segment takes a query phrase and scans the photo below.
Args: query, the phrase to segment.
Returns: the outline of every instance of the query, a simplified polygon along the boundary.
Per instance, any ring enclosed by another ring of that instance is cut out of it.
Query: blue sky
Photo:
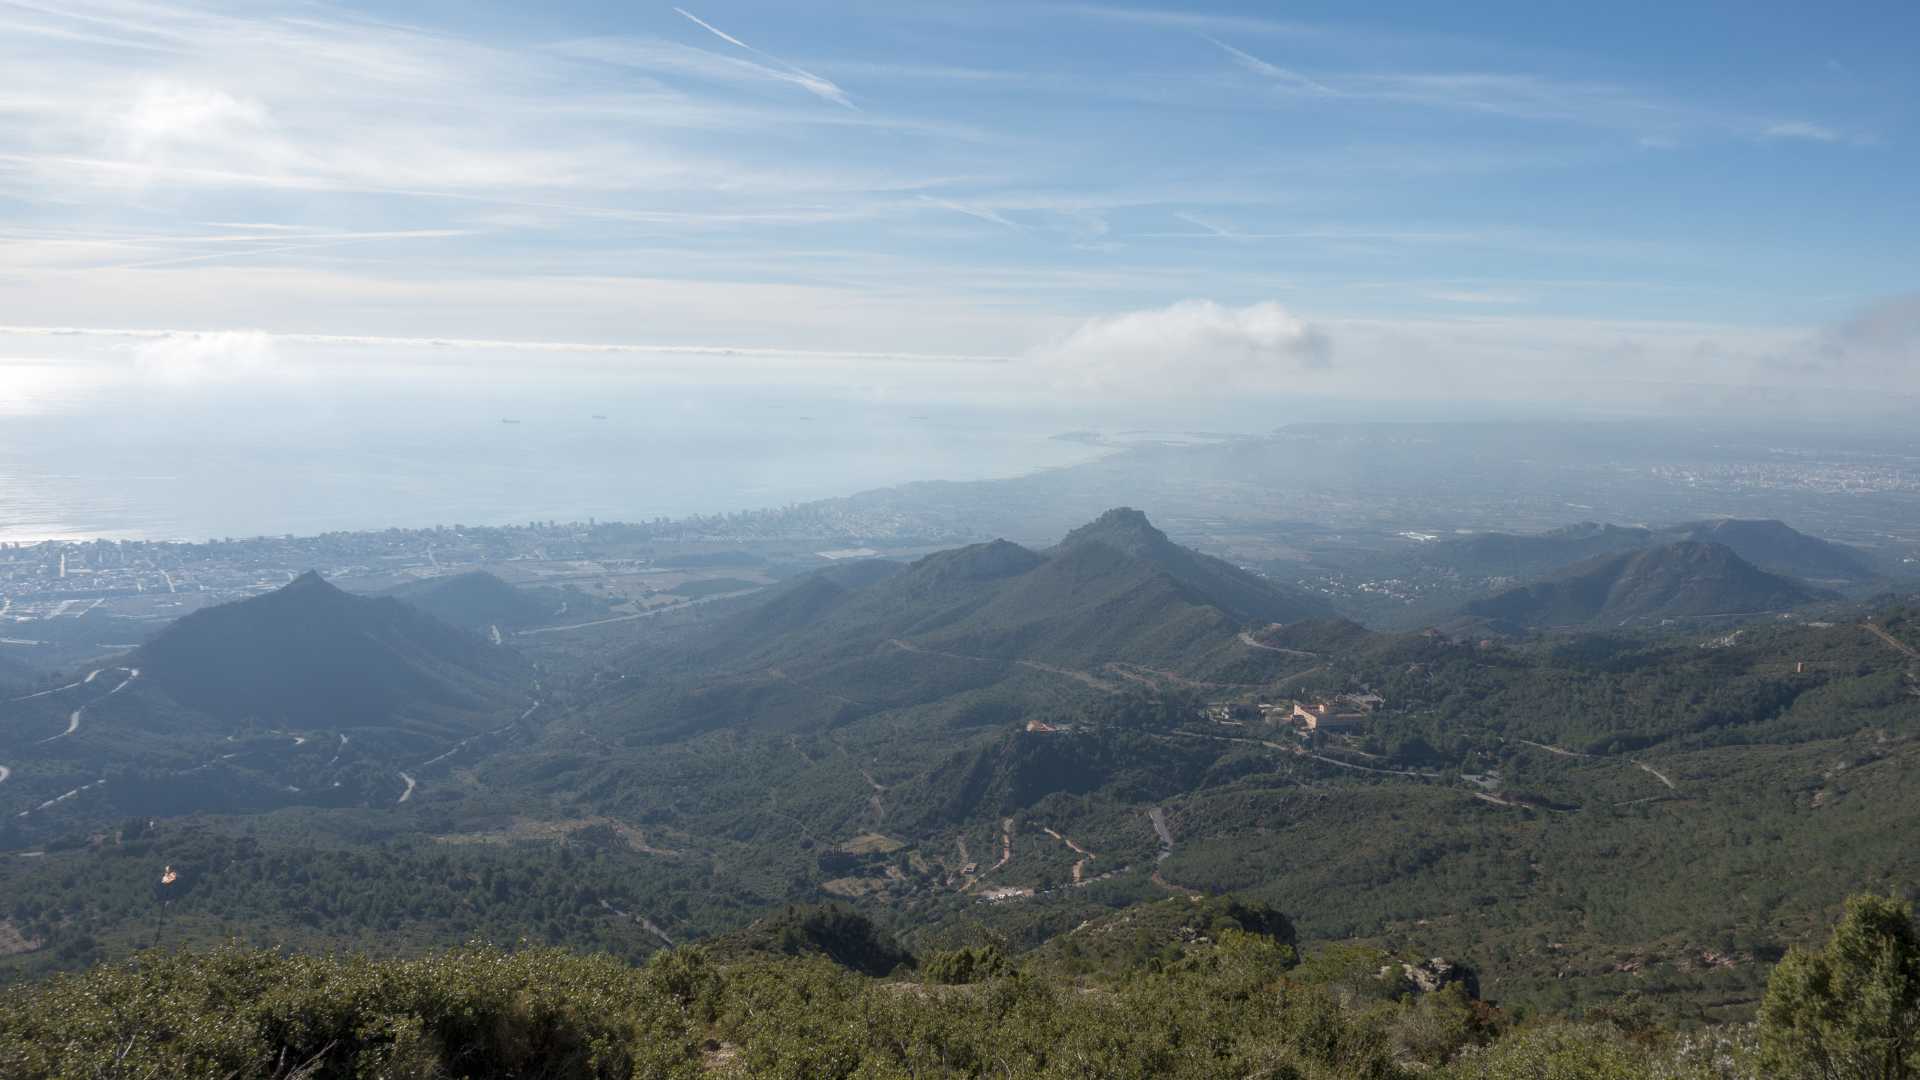
[[[591,374],[909,388],[920,395],[999,392],[1146,399],[1302,392],[1353,399],[1384,392],[1580,401],[1596,392],[1627,403],[1648,384],[1810,388],[1869,397],[1920,392],[1920,187],[1914,181],[1920,6],[1904,3],[1202,5],[794,3],[175,3],[168,0],[0,0],[0,324],[144,334],[0,334],[0,357],[19,369],[127,363],[143,377],[232,379],[401,366],[565,365]]]

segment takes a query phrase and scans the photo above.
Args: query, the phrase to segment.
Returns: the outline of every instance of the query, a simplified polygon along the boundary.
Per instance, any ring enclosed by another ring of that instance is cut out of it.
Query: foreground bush
[[[566,1080],[740,1076],[819,1080],[860,1077],[1149,1078],[1263,1077],[1279,1080],[1751,1080],[1776,1077],[1893,1080],[1913,1076],[1920,949],[1908,908],[1892,900],[1856,899],[1826,951],[1794,954],[1778,968],[1758,1025],[1677,1034],[1659,1029],[1641,1003],[1628,998],[1580,1023],[1533,1023],[1516,1028],[1459,982],[1425,994],[1359,992],[1359,987],[1403,985],[1371,953],[1335,950],[1303,966],[1276,937],[1227,927],[1164,960],[1093,983],[1034,975],[984,947],[932,956],[913,981],[859,975],[818,952],[720,955],[694,946],[657,954],[644,968],[547,950],[512,953],[480,946],[415,960],[295,957],[237,948],[182,954],[155,954],[0,992],[0,1076],[8,1080],[402,1080],[406,1078]]]
[[[268,952],[228,948],[200,954],[146,954],[126,963],[11,991],[0,1005],[0,1075],[12,1078],[47,1077],[302,1077],[625,1078],[699,1076],[681,1009],[621,963],[544,951],[513,953],[475,948],[404,962],[281,956]]]
[[[1768,1070],[1778,1077],[1811,1080],[1907,1080],[1920,1075],[1920,932],[1916,932],[1911,906],[1893,898],[1865,895],[1852,898],[1824,951],[1793,950],[1774,968],[1760,1013]]]

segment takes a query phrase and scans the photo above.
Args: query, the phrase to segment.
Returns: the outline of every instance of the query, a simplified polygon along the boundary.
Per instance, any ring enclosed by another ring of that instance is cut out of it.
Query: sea
[[[17,383],[0,400],[0,542],[93,538],[183,540],[444,525],[501,525],[531,521],[646,520],[777,507],[919,480],[976,480],[1015,476],[1090,460],[1110,450],[1057,434],[1086,426],[1087,418],[1055,410],[917,402],[866,393],[763,391],[750,386],[662,387],[571,380],[467,383],[452,374],[440,380],[314,382],[261,389],[109,383],[63,388],[57,379]]]

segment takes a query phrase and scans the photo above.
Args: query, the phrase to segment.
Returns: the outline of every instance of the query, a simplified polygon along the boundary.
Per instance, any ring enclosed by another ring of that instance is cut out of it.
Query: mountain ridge
[[[1464,613],[1510,626],[1535,627],[1603,623],[1619,625],[1672,618],[1752,614],[1799,606],[1827,595],[1753,565],[1726,545],[1707,541],[1681,540],[1668,544],[1595,557],[1565,568],[1546,579],[1507,590],[1465,605]]]
[[[222,720],[250,718],[289,723],[328,723],[348,714],[363,722],[388,720],[409,707],[479,708],[484,688],[502,668],[518,674],[524,663],[398,599],[359,597],[339,589],[311,570],[281,588],[255,597],[194,612],[178,620],[128,655],[130,663],[141,668],[146,682],[184,706]]]

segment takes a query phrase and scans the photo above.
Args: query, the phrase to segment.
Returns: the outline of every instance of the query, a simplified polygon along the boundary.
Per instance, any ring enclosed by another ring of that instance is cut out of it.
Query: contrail
[[[673,7],[674,11],[695,24],[730,44],[781,66],[797,76],[793,81],[816,95],[851,109],[857,109],[843,89],[829,80],[808,71],[769,53],[751,46],[680,7]]]
[[[922,194],[918,198],[922,201],[955,212],[1000,225],[1018,231],[1026,231],[1023,226],[988,208],[972,206],[946,199]]]
[[[1205,35],[1199,35],[1205,40],[1226,52],[1243,66],[1255,72],[1323,96],[1340,96],[1338,91],[1305,75],[1269,62],[1226,43]]]
[[[1177,219],[1184,221],[1204,230],[1211,235],[1227,239],[1243,239],[1242,234],[1222,226],[1216,223],[1185,212],[1179,212],[1172,215]]]
[[[769,55],[760,52],[737,38],[717,28],[682,8],[674,7],[674,11],[720,38],[742,49],[762,55]]]

